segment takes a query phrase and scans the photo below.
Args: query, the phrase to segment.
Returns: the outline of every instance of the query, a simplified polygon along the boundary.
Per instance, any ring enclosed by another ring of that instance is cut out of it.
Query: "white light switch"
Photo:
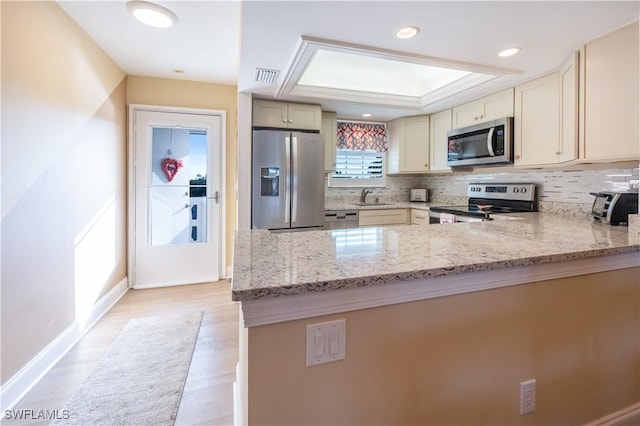
[[[345,358],[346,354],[346,319],[332,321],[307,325],[306,340],[306,366],[311,366],[340,360]]]

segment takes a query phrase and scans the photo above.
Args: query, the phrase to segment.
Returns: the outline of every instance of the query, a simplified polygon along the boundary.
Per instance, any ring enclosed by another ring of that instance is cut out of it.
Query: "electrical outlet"
[[[520,383],[520,415],[524,415],[535,411],[536,401],[536,379],[532,379]]]

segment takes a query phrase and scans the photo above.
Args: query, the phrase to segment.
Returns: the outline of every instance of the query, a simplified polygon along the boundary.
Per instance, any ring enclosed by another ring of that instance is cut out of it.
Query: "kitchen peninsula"
[[[529,213],[486,222],[289,233],[273,233],[259,230],[236,233],[232,298],[241,302],[246,333],[241,344],[241,362],[246,374],[239,374],[239,384],[245,393],[243,410],[250,424],[404,424],[468,424],[474,422],[498,424],[550,423],[585,423],[637,403],[640,395],[640,343],[638,319],[640,312],[640,236],[626,227],[614,227],[596,222],[541,213]],[[306,325],[346,318],[346,359],[306,368]],[[525,418],[519,416],[519,382],[537,379],[537,410]]]

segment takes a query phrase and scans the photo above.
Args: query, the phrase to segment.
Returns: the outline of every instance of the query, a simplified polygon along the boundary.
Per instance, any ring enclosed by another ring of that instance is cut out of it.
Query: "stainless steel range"
[[[464,206],[432,206],[429,211],[430,223],[473,222],[477,221],[492,220],[491,215],[504,213],[525,212],[534,212],[538,210],[538,205],[536,185],[529,183],[510,183],[506,184],[486,183],[471,183],[467,187],[468,204]]]

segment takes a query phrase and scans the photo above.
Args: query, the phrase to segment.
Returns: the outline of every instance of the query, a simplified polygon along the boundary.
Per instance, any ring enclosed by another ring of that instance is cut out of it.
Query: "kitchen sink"
[[[392,205],[392,203],[374,202],[367,202],[363,203],[357,202],[359,203],[353,203],[353,205],[360,206],[375,206]]]

